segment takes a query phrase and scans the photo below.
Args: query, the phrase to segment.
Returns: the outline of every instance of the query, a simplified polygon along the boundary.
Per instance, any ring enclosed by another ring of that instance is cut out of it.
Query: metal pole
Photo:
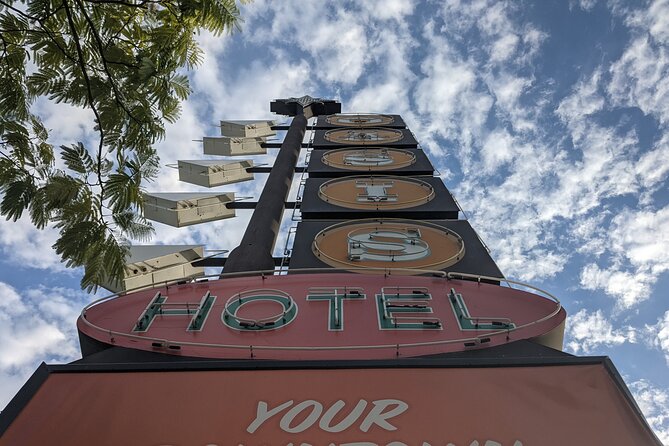
[[[300,109],[298,114],[294,116],[262,192],[250,221],[239,246],[232,250],[225,262],[224,273],[265,270],[273,270],[275,266],[272,254],[274,246],[280,227],[281,220],[292,181],[300,150],[307,126],[307,119]]]

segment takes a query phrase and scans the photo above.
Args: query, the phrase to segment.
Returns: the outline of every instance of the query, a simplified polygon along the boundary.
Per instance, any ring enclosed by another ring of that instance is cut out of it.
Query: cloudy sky
[[[189,74],[195,92],[184,106],[181,120],[170,128],[159,148],[163,164],[201,157],[201,144],[192,140],[215,135],[218,119],[271,118],[269,103],[273,98],[308,95],[340,99],[344,111],[397,113],[403,116],[508,278],[527,281],[559,296],[569,313],[565,350],[580,355],[607,355],[612,358],[659,437],[669,446],[669,103],[669,1],[587,0],[488,1],[274,2],[258,0],[243,8],[243,32],[221,37],[199,36],[207,55],[202,66]],[[79,358],[75,321],[81,307],[94,298],[79,291],[80,270],[66,270],[50,247],[55,239],[53,230],[35,231],[27,221],[0,222],[0,340],[0,406],[4,406],[42,360],[54,364]],[[156,243],[175,244],[204,243],[208,249],[233,249],[251,211],[239,211],[236,219],[180,230],[157,224]],[[45,119],[55,145],[93,138],[90,113],[39,100],[35,108]],[[158,181],[147,187],[154,191],[199,190],[178,183],[176,171],[165,166]],[[264,178],[257,174],[257,181],[224,188],[257,197]],[[271,156],[258,158],[256,162],[271,162]]]

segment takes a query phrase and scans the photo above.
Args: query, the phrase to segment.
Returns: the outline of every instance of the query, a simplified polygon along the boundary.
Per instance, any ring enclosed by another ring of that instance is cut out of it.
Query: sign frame
[[[339,370],[410,369],[440,369],[449,370],[467,368],[479,369],[529,367],[597,366],[603,368],[614,389],[633,418],[639,429],[646,436],[647,444],[661,446],[661,443],[648,424],[622,378],[609,358],[600,356],[592,357],[576,357],[560,352],[553,351],[549,357],[465,357],[430,359],[363,361],[219,361],[118,363],[107,364],[82,362],[64,365],[49,365],[42,363],[0,415],[0,445],[4,444],[4,435],[30,403],[48,383],[49,377],[61,375],[109,374],[130,376],[134,373],[153,372],[159,371],[163,373],[226,371],[252,371],[261,372],[271,370],[295,370],[311,372]],[[565,426],[557,425],[555,429],[561,429]],[[494,355],[492,348],[487,353]]]

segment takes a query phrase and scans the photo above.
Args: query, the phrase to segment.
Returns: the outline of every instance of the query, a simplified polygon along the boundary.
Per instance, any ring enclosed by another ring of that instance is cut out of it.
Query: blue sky
[[[184,105],[181,120],[168,128],[167,138],[158,145],[163,164],[202,157],[199,137],[215,135],[218,119],[271,118],[269,103],[273,98],[308,95],[340,99],[344,111],[397,113],[403,116],[508,278],[529,282],[558,296],[568,311],[565,351],[583,355],[610,355],[660,438],[669,445],[669,106],[669,1],[460,1],[409,2],[389,0],[381,2],[255,2],[243,8],[243,31],[226,37],[199,36],[206,54],[203,65],[189,74],[195,93]],[[0,292],[0,407],[5,405],[40,362],[66,362],[79,358],[75,321],[81,307],[92,299],[77,288],[81,271],[65,269],[53,251],[54,231],[35,231],[25,219],[15,223],[0,221]],[[237,219],[181,229],[156,224],[156,243],[176,244],[205,243],[208,249],[233,249],[251,212],[239,210]],[[51,130],[51,140],[55,145],[94,139],[90,112],[40,100],[34,105]],[[194,186],[179,184],[175,170],[165,167],[149,191],[199,190]],[[256,175],[258,181],[221,188],[258,197],[264,175]],[[255,161],[271,163],[273,152]]]

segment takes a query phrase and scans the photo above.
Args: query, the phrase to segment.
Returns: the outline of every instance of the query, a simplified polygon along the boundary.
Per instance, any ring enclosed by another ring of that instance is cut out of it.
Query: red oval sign
[[[230,278],[156,288],[114,297],[91,305],[84,310],[78,322],[80,332],[101,342],[123,347],[195,357],[247,359],[376,359],[430,355],[500,345],[514,340],[534,338],[551,332],[560,344],[565,313],[556,300],[505,286],[439,277],[373,276],[342,273],[338,274],[303,274]]]

